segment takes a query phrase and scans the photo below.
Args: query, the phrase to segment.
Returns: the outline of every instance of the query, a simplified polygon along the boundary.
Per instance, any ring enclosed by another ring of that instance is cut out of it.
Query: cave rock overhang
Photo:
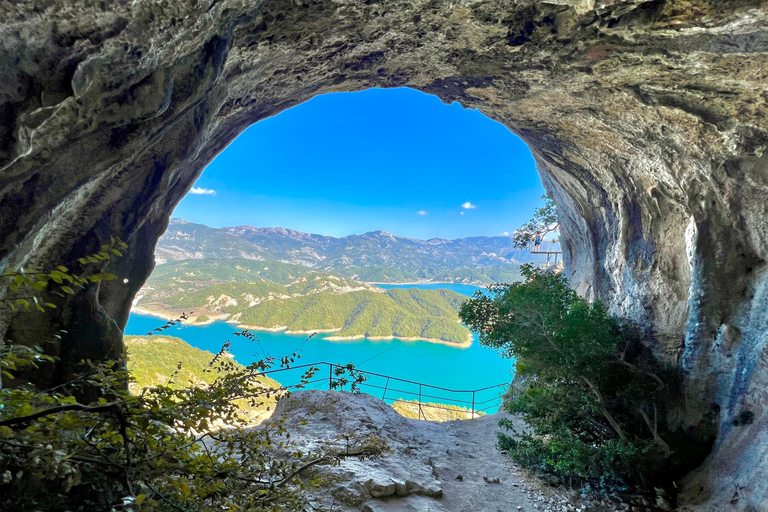
[[[614,313],[632,318],[647,328],[655,355],[688,371],[685,400],[676,421],[686,430],[709,424],[719,435],[711,460],[690,482],[687,500],[715,503],[741,481],[741,504],[768,502],[765,454],[755,447],[768,443],[768,412],[764,406],[768,372],[765,259],[768,177],[764,152],[768,139],[765,85],[768,47],[766,9],[760,2],[628,1],[600,4],[586,0],[521,1],[357,0],[239,2],[234,0],[203,0],[188,3],[116,2],[106,9],[95,2],[39,1],[0,4],[0,115],[0,270],[31,264],[46,268],[94,251],[112,234],[128,241],[131,250],[110,269],[127,280],[101,283],[60,301],[55,314],[33,322],[22,315],[0,314],[0,328],[5,338],[34,343],[65,327],[68,332],[60,347],[59,379],[81,358],[120,357],[122,333],[134,295],[153,269],[153,245],[167,227],[169,214],[214,156],[249,125],[322,93],[404,85],[477,109],[519,134],[533,150],[544,185],[558,204],[567,276],[580,293],[607,301]],[[739,426],[730,420],[749,408],[753,423]]]

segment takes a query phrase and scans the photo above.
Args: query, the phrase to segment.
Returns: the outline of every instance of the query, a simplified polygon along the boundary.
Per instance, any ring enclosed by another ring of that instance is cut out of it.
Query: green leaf
[[[44,303],[44,306],[50,308],[55,309],[57,306],[55,304],[49,303]]]
[[[36,281],[32,286],[35,290],[40,291],[41,291],[45,288],[47,283],[43,281]]]
[[[62,285],[61,290],[68,294],[74,294],[74,290],[68,286],[63,286]]]
[[[36,303],[36,308],[41,312],[45,312],[45,310],[43,306],[42,306],[38,303]]]
[[[111,249],[112,254],[118,256],[118,257],[122,257],[122,253],[116,249]]]
[[[57,269],[62,272],[64,273],[68,272],[68,268],[64,266],[57,266]]]
[[[17,299],[17,304],[24,306],[28,311],[30,307],[30,304],[27,300],[23,299]]]
[[[100,261],[94,256],[89,256],[86,258],[88,262],[94,263],[98,263]]]
[[[24,280],[22,275],[16,275],[13,280],[14,284],[18,286],[22,284]]]
[[[140,494],[136,496],[134,501],[134,505],[138,505],[142,504],[145,500],[146,499],[146,495],[144,494]]]
[[[84,264],[88,263],[88,260],[85,258],[78,258],[78,260],[77,261],[82,264]]]

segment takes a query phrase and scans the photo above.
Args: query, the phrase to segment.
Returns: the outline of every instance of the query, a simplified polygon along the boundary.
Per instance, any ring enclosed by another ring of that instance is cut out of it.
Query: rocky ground
[[[314,492],[316,508],[336,511],[393,512],[507,512],[640,511],[663,510],[652,506],[648,499],[639,497],[628,503],[596,498],[586,498],[573,490],[550,486],[528,475],[495,448],[499,421],[503,413],[467,420],[440,422],[419,421],[402,417],[383,401],[369,395],[312,390],[299,392],[280,402],[270,422],[284,420],[292,440],[303,447],[316,449],[326,445],[343,445],[340,435],[377,435],[388,442],[391,452],[379,459],[371,461],[344,460],[336,467],[319,467],[314,475],[326,483]],[[524,428],[519,420],[512,418],[518,429]]]

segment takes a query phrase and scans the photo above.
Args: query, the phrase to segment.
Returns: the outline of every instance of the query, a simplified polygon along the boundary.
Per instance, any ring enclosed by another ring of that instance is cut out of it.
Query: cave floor
[[[391,451],[380,458],[372,461],[343,460],[338,466],[318,468],[315,474],[331,485],[312,492],[317,509],[372,512],[526,512],[615,511],[623,508],[593,500],[584,501],[575,493],[561,487],[551,487],[527,474],[496,448],[498,422],[503,417],[510,417],[518,430],[525,428],[521,420],[499,413],[470,420],[460,420],[440,423],[414,420],[402,417],[383,401],[368,395],[313,390],[298,392],[277,408],[273,417],[284,419],[292,440],[306,448],[337,444],[340,435],[376,435],[386,440]]]

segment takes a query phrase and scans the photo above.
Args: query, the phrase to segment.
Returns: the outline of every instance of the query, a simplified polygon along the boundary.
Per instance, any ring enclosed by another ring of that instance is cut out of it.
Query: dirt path
[[[380,459],[366,462],[344,461],[338,466],[319,469],[316,475],[333,484],[317,492],[317,504],[336,510],[374,512],[556,512],[578,510],[555,497],[546,497],[527,484],[511,461],[495,447],[500,415],[491,415],[472,420],[463,420],[441,423],[420,421],[404,418],[383,402],[371,396],[313,390],[296,393],[288,400],[279,405],[273,418],[284,418],[294,440],[309,448],[335,443],[339,434],[377,435],[387,440],[392,451]]]
[[[545,498],[530,490],[509,458],[496,448],[497,434],[502,428],[498,426],[499,420],[507,415],[495,414],[468,421],[456,421],[433,424],[419,423],[418,428],[426,430],[440,448],[434,456],[433,463],[436,474],[442,484],[443,498],[431,508],[422,510],[466,512],[474,511],[503,512],[513,511],[528,512],[548,510]],[[380,510],[400,510],[386,508]]]

